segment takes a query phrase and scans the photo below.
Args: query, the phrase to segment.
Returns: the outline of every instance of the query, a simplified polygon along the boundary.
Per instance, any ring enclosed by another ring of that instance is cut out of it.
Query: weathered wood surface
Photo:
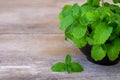
[[[108,66],[110,67],[96,65],[88,61],[87,60],[80,50],[75,47],[70,41],[64,41],[64,36],[63,32],[59,30],[59,22],[57,18],[57,16],[61,9],[64,4],[71,4],[77,2],[81,4],[85,1],[83,0],[32,0],[0,0],[0,80],[120,80],[120,63],[114,66]],[[71,54],[73,56],[73,60],[78,62],[82,64],[85,70],[81,73],[77,73],[67,74],[66,72],[62,73],[57,73],[51,72],[50,68],[55,62],[60,61],[64,61],[64,58],[67,53]]]

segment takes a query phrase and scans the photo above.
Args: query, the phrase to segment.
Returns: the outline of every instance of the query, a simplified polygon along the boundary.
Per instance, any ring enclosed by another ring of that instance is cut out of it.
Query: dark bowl
[[[117,64],[120,60],[120,54],[119,57],[114,61],[110,61],[107,56],[102,60],[100,61],[94,61],[96,60],[92,59],[91,54],[91,50],[92,46],[88,45],[87,44],[84,48],[80,49],[85,55],[89,61],[96,64],[108,66]]]

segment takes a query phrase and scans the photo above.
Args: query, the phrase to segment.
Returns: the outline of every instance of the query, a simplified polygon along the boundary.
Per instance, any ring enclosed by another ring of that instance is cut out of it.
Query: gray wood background
[[[77,2],[81,4],[86,0],[0,0],[0,80],[120,80],[120,63],[116,65],[107,67],[105,66],[96,65],[88,61],[87,60],[86,58],[79,49],[75,47],[71,41],[65,41],[63,32],[59,30],[59,22],[57,16],[64,4],[72,4]],[[66,54],[70,54],[73,58],[73,60],[82,64],[84,68],[84,72],[80,73],[76,73],[68,74],[66,72],[60,73],[51,72],[50,67],[55,63],[58,61],[64,61],[64,58]],[[110,1],[112,0],[107,0]]]

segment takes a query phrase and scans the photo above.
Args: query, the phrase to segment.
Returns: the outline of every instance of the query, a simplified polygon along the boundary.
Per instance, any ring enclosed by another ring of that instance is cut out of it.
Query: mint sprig
[[[71,39],[70,40],[73,42],[76,47],[81,48],[86,47],[84,46],[88,45],[92,46],[91,53],[91,57],[96,61],[100,61],[105,58],[106,55],[108,57],[110,61],[114,61],[119,57],[120,49],[120,44],[117,48],[115,43],[119,44],[120,40],[120,6],[118,5],[116,5],[120,3],[120,0],[112,0],[113,2],[114,3],[110,3],[103,1],[105,0],[86,0],[85,4],[79,5],[76,3],[72,5],[65,5],[59,15],[60,25],[60,30],[64,30],[65,38],[65,40]],[[101,3],[102,1],[102,5],[100,5]],[[70,70],[69,71],[70,73]]]
[[[82,72],[84,69],[83,68],[79,63],[75,62],[71,62],[72,60],[70,55],[67,55],[65,59],[65,62],[59,62],[55,64],[51,67],[51,70],[54,72],[62,72],[67,71],[68,73],[75,72]]]

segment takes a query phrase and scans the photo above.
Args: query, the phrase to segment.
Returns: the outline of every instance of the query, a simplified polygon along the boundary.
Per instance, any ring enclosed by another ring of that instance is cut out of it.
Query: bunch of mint
[[[65,5],[59,15],[60,25],[60,29],[65,31],[65,37],[66,41],[68,39],[72,40],[75,45],[79,48],[83,48],[84,47],[88,44],[92,46],[91,53],[92,58],[96,61],[100,61],[101,60],[107,55],[109,59],[109,60],[113,61],[117,59],[120,51],[120,7],[115,3],[120,3],[120,0],[113,0],[114,3],[112,4],[105,2],[100,5],[100,1],[102,0],[87,0],[87,2],[80,6],[78,4],[70,5]]]

